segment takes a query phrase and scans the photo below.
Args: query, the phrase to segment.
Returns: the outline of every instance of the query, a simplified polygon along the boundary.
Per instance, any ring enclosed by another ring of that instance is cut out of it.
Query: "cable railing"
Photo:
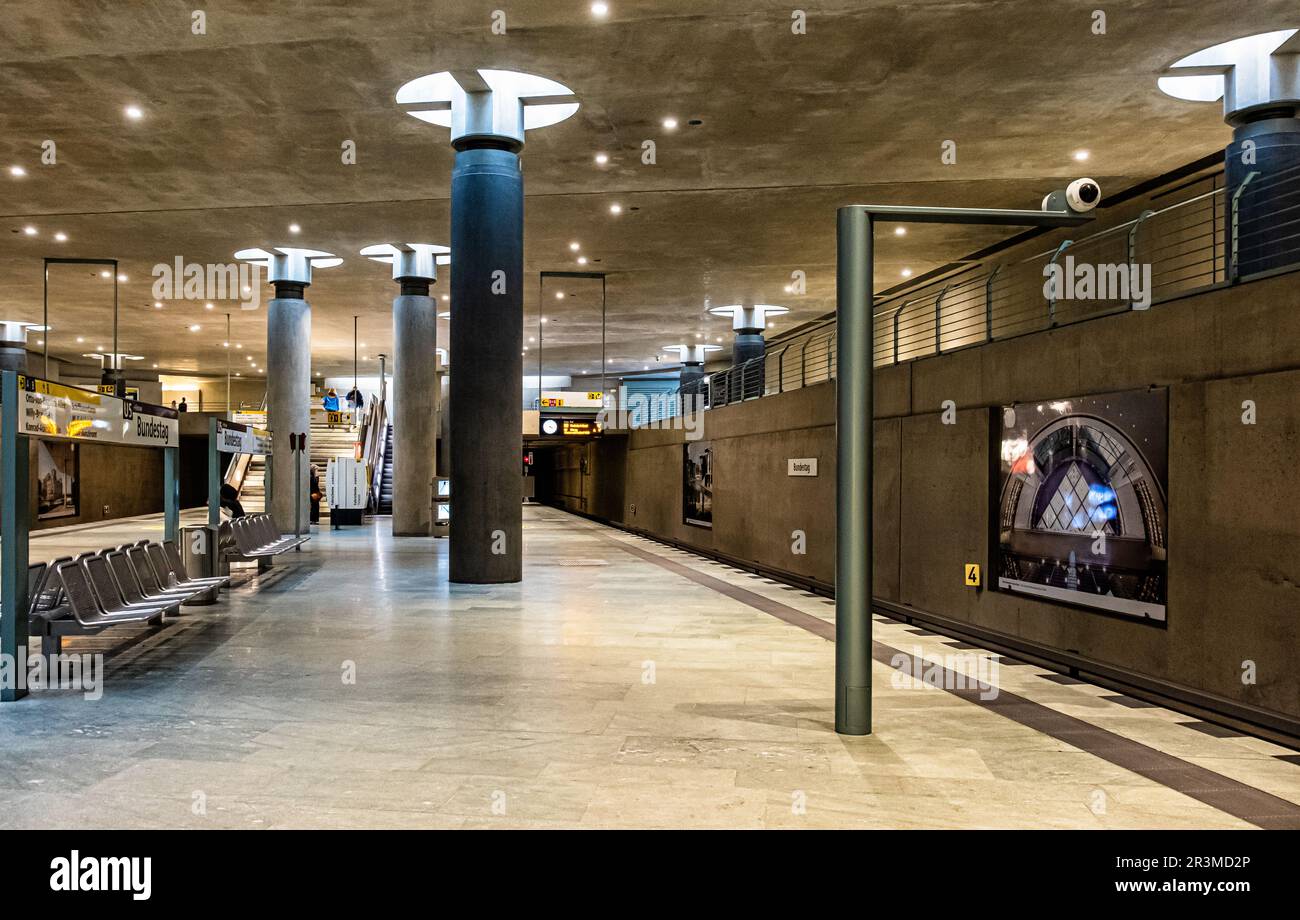
[[[1142,211],[1138,216],[1077,240],[1067,239],[1045,251],[1014,261],[976,263],[958,268],[897,294],[876,298],[874,306],[874,366],[887,366],[1156,305],[1198,292],[1300,269],[1300,165],[1264,176],[1251,171],[1233,188],[1217,186],[1171,205]],[[808,386],[835,378],[835,319],[828,317],[791,339],[772,344],[765,355],[709,375],[678,390],[712,408]]]

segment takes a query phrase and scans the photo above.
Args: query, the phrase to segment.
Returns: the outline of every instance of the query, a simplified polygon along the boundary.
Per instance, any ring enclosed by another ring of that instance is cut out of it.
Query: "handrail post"
[[[1056,325],[1056,301],[1060,292],[1056,289],[1056,285],[1051,285],[1051,295],[1048,299],[1048,312],[1049,328],[1054,328]],[[1073,240],[1065,240],[1060,245],[1050,259],[1048,265],[1055,265],[1060,256],[1069,246],[1073,244]]]
[[[941,290],[935,301],[935,355],[938,356],[941,352],[941,308],[943,300],[952,285],[948,285]]]
[[[892,319],[892,336],[893,364],[898,364],[900,352],[899,345],[899,318],[902,311],[906,306],[906,301],[894,312]]]
[[[1230,283],[1235,283],[1239,278],[1239,201],[1241,196],[1250,182],[1259,175],[1259,171],[1251,170],[1245,177],[1233,194],[1231,213],[1231,250],[1228,279]]]
[[[998,264],[993,270],[988,277],[985,284],[985,322],[986,342],[991,342],[993,337],[992,301],[993,297],[992,292],[994,281],[1002,269],[1002,265]]]
[[[1155,216],[1155,212],[1149,209],[1143,211],[1133,223],[1127,235],[1126,258],[1130,271],[1137,265],[1136,251],[1137,247],[1137,233],[1143,222],[1150,218]],[[1136,301],[1130,297],[1129,309],[1136,309]],[[1130,284],[1130,294],[1133,294],[1132,288]]]
[[[778,365],[778,382],[777,393],[783,393],[783,373],[784,355],[789,346],[788,345],[782,348],[778,356],[777,367]]]

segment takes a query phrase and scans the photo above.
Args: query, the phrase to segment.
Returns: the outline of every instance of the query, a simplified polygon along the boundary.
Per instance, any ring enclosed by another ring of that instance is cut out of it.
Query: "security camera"
[[[1082,178],[1073,181],[1063,190],[1057,190],[1044,197],[1041,207],[1043,211],[1061,211],[1068,210],[1075,213],[1086,213],[1095,209],[1101,198],[1100,186],[1096,181],[1089,178]]]

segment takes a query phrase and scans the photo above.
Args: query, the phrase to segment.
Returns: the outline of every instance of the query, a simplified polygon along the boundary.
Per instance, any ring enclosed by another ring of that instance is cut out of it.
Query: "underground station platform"
[[[111,4],[16,0],[0,11],[0,213],[0,677],[0,819],[14,905],[251,905],[254,890],[291,889],[295,907],[428,892],[430,854],[458,888],[510,877],[512,894],[572,876],[653,878],[659,897],[693,887],[649,832],[675,831],[673,856],[750,855],[817,840],[820,868],[854,877],[1081,901],[1207,898],[1220,906],[1291,894],[1285,840],[1253,831],[1300,831],[1300,237],[1300,20],[1292,4],[1095,5],[835,3],[812,7],[632,0],[502,4]],[[526,835],[443,837],[470,830],[641,832],[540,848]]]

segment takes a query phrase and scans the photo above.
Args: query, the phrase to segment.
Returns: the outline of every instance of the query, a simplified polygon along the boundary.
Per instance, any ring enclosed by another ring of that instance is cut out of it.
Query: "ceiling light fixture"
[[[66,242],[68,238],[66,234],[62,232],[57,232],[54,237],[56,242]]]
[[[201,330],[201,326],[198,324],[193,324],[189,326],[189,331],[193,332],[197,332]]]
[[[904,268],[901,272],[902,277],[907,278],[912,276],[912,270],[909,268]]]
[[[581,247],[579,243],[575,241],[570,243],[569,246],[570,250],[575,252],[580,250]]]
[[[1082,149],[1074,151],[1073,157],[1076,161],[1081,162],[1087,161],[1090,156],[1090,152],[1087,150]]]
[[[899,237],[907,235],[907,227],[899,226],[894,229],[894,234]]]
[[[300,225],[296,223],[289,224],[288,231],[292,234],[299,234],[301,229]]]
[[[597,153],[594,158],[597,165],[606,165],[609,161],[608,155],[604,153]]]
[[[618,215],[622,213],[622,206],[616,203],[611,205],[609,209],[611,214]]]
[[[9,171],[12,176],[19,178],[26,176],[26,170],[21,166],[15,165],[10,167]]]
[[[676,130],[678,126],[678,122],[676,118],[668,117],[662,120],[662,126],[668,131]]]
[[[120,274],[116,277],[119,282],[124,283],[128,281],[128,277],[124,274]]]
[[[608,4],[603,2],[593,2],[590,7],[592,14],[598,17],[603,17],[607,16],[609,9]]]
[[[577,261],[578,265],[584,265],[588,264],[588,259],[585,257],[579,257]]]
[[[124,110],[126,116],[132,120],[140,120],[143,116],[143,111],[138,105],[127,105]]]
[[[24,233],[29,236],[33,236],[37,235],[38,231],[36,227],[29,225],[24,227]]]

